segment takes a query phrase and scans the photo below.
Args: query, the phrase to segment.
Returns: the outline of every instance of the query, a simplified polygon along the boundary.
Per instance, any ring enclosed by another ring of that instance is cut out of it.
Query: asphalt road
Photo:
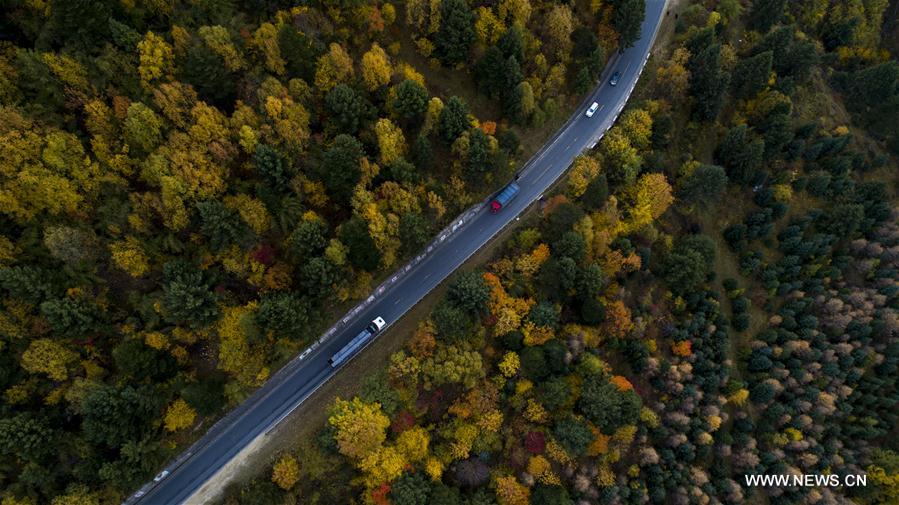
[[[600,83],[579,109],[545,146],[519,172],[520,193],[497,214],[491,214],[485,206],[423,259],[362,310],[353,315],[351,321],[312,351],[293,361],[242,404],[211,428],[206,435],[166,468],[167,474],[156,482],[149,483],[125,502],[152,505],[172,505],[184,502],[223,466],[254,439],[268,431],[337,372],[328,365],[328,359],[362,330],[375,316],[382,316],[390,324],[396,321],[538,198],[563,174],[577,155],[594,145],[617,118],[639,76],[665,13],[665,0],[647,0],[641,38],[630,48],[614,56],[605,69]],[[600,104],[599,110],[589,119],[583,113],[594,100]],[[616,71],[621,72],[617,86],[609,85],[609,77]]]

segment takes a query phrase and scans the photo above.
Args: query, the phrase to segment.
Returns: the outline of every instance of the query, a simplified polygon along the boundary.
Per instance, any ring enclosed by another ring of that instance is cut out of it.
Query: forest
[[[368,503],[401,505],[741,504],[899,504],[899,199],[899,71],[896,9],[885,1],[706,0],[681,4],[662,58],[654,58],[621,117],[594,150],[577,157],[563,185],[524,218],[489,261],[461,271],[388,362],[372,368],[353,396],[334,398],[316,437],[283,449],[256,477],[232,484],[221,502],[227,505],[277,503]],[[744,475],[867,475],[864,487],[749,487]]]
[[[0,501],[5,505],[118,503],[299,352],[348,307],[428,242],[448,221],[508,181],[521,160],[535,150],[595,82],[610,55],[639,37],[643,0],[596,1],[576,4],[511,0],[482,3],[459,0],[353,0],[294,2],[283,0],[5,0],[0,18],[0,471]],[[451,306],[446,317],[463,317]]]

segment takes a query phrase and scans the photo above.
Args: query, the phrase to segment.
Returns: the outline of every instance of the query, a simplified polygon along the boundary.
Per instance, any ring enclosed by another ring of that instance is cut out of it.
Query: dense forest
[[[621,0],[575,4],[505,0],[484,3],[452,0],[371,1],[193,0],[189,1],[5,0],[0,17],[0,394],[0,495],[3,505],[117,503],[294,355],[355,300],[365,297],[375,283],[420,249],[449,220],[510,179],[522,154],[534,150],[596,80],[609,55],[637,39],[643,14],[643,0]]]
[[[896,10],[885,1],[709,0],[678,6],[674,32],[661,60],[651,62],[625,112],[596,148],[575,160],[564,185],[529,214],[488,263],[454,276],[442,297],[396,353],[361,384],[355,397],[334,399],[317,438],[283,450],[262,475],[229,488],[225,504],[304,503],[368,503],[401,505],[673,504],[742,503],[891,505],[899,502],[899,207],[896,200],[899,145],[899,63],[896,59]],[[748,487],[745,474],[832,474],[866,474],[865,487]]]

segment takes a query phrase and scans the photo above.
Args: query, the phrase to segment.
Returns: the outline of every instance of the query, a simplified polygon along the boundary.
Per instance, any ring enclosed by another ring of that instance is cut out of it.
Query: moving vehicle
[[[375,335],[379,333],[386,325],[385,320],[379,316],[374,319],[367,327],[336,353],[328,360],[332,368],[336,368],[354,354]]]
[[[598,102],[593,102],[591,106],[589,107],[585,113],[586,117],[592,117],[597,110],[598,110],[599,106]]]
[[[490,204],[492,213],[496,214],[510,201],[519,193],[520,187],[516,182],[512,182],[497,194]]]
[[[610,82],[611,87],[612,86],[616,86],[619,81],[621,75],[621,71],[615,71],[611,77]]]

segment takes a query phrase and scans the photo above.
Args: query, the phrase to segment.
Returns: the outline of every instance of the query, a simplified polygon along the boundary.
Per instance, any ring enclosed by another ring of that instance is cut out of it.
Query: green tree
[[[148,381],[152,383],[163,382],[172,377],[177,370],[177,363],[170,354],[160,352],[146,345],[140,339],[127,339],[117,345],[112,351],[112,356],[119,371],[138,382]]]
[[[476,314],[484,312],[490,299],[490,288],[484,280],[482,272],[476,270],[459,274],[454,278],[448,290],[447,297],[454,305],[472,314]]]
[[[0,455],[10,462],[20,459],[33,462],[38,462],[47,458],[55,452],[58,439],[56,431],[50,427],[45,419],[23,412],[0,419]]]
[[[553,435],[570,455],[577,457],[583,456],[594,439],[593,434],[588,426],[582,421],[572,416],[568,416],[556,422],[553,428]]]
[[[431,484],[427,478],[419,472],[406,472],[393,483],[390,488],[390,496],[391,502],[395,505],[428,505],[430,502]]]
[[[433,158],[433,153],[431,143],[427,136],[419,135],[413,143],[411,153],[411,158],[413,162],[418,168],[419,170],[424,171],[430,168]]]
[[[381,260],[381,254],[374,241],[371,236],[367,223],[358,217],[354,217],[341,225],[340,232],[340,241],[348,247],[348,259],[354,266],[368,271],[372,271],[376,270]]]
[[[662,262],[662,270],[663,276],[670,289],[677,294],[683,294],[696,291],[705,281],[714,264],[715,252],[714,243],[706,235],[686,235],[678,239],[675,245]]]
[[[317,298],[323,298],[332,292],[332,287],[339,279],[340,273],[338,267],[326,259],[321,257],[315,257],[303,264],[300,268],[300,284],[307,292],[311,296]]]
[[[778,23],[783,16],[784,8],[787,2],[786,0],[753,0],[752,6],[749,17],[749,26],[755,30],[764,33],[768,32],[773,25]]]
[[[333,124],[336,131],[347,134],[354,135],[364,123],[372,119],[375,114],[375,108],[361,95],[348,85],[341,83],[332,88],[325,97],[325,104],[330,114],[329,121]]]
[[[731,128],[715,151],[715,158],[726,170],[729,179],[740,184],[751,184],[755,179],[762,164],[764,151],[764,142],[753,135],[745,124]]]
[[[735,67],[734,72],[739,78],[734,80],[734,92],[737,97],[742,98],[749,98],[753,96],[763,89],[767,84],[772,67],[774,54],[773,51],[765,51],[753,56],[740,60]]]
[[[262,328],[273,331],[276,336],[294,340],[298,340],[306,335],[306,329],[310,319],[311,307],[309,301],[293,293],[267,293],[261,298],[258,310],[256,314],[256,320]]]
[[[521,27],[513,23],[503,34],[497,42],[496,47],[501,51],[503,59],[512,57],[516,59],[519,63],[524,61],[524,42]]]
[[[588,209],[600,209],[608,199],[609,193],[608,181],[604,173],[591,180],[581,198],[582,202],[586,205]]]
[[[612,20],[613,26],[619,35],[619,44],[622,49],[630,48],[640,36],[641,25],[645,16],[645,0],[613,0],[614,12]]]
[[[438,335],[440,339],[446,342],[451,343],[457,342],[467,337],[472,324],[472,319],[464,310],[444,300],[433,310],[431,316],[436,326]]]
[[[399,237],[402,244],[401,248],[402,254],[409,256],[418,253],[427,243],[430,236],[429,222],[421,215],[413,212],[409,212],[401,215],[399,230]]]
[[[456,96],[452,96],[447,101],[440,114],[438,128],[441,137],[447,144],[451,143],[460,135],[469,128],[469,122],[468,117],[469,111],[468,107],[462,99]]]
[[[678,189],[678,196],[688,202],[704,206],[713,203],[718,200],[721,195],[726,188],[728,179],[724,169],[717,165],[708,165],[704,164],[699,166],[689,175],[685,178]]]
[[[314,82],[315,64],[321,53],[321,49],[316,44],[315,40],[298,31],[289,23],[285,23],[278,33],[278,44],[281,54],[284,58],[287,77],[298,77],[307,82]]]
[[[721,45],[717,43],[711,43],[706,46],[699,46],[696,53],[692,53],[688,61],[688,69],[690,73],[690,93],[696,100],[693,112],[698,119],[705,120],[712,120],[716,118],[723,104],[724,96],[730,82],[730,74],[722,69],[721,62]]]
[[[527,318],[537,326],[556,328],[558,325],[560,316],[559,311],[554,305],[548,302],[543,301],[534,305],[531,309]]]
[[[209,240],[210,247],[215,250],[222,250],[234,245],[244,245],[253,233],[240,218],[237,212],[227,207],[222,203],[217,201],[207,201],[197,204],[197,208],[200,218],[200,228],[202,232]]]
[[[96,329],[101,317],[99,309],[95,306],[84,301],[72,299],[68,297],[45,301],[41,304],[40,309],[52,329],[59,335],[66,338],[80,338],[85,336],[91,331]]]
[[[440,25],[435,37],[435,47],[437,55],[446,66],[454,66],[465,61],[468,57],[471,43],[474,41],[475,35],[473,26],[475,17],[465,0],[442,0],[440,4]]]
[[[170,261],[163,266],[163,279],[164,285],[163,304],[167,317],[171,322],[185,324],[194,328],[201,328],[207,326],[218,319],[219,313],[216,296],[210,288],[210,282],[203,273],[195,267],[181,261]]]
[[[193,408],[201,415],[211,415],[220,411],[225,404],[225,389],[226,379],[220,375],[214,375],[210,377],[204,377],[196,382],[192,382],[188,384],[181,390],[180,394],[188,403]]]
[[[468,140],[469,141],[466,166],[467,172],[471,175],[485,173],[491,171],[492,167],[490,152],[489,140],[486,134],[480,128],[473,128],[469,130]]]
[[[320,176],[326,187],[336,201],[345,204],[350,201],[355,187],[361,177],[360,161],[364,153],[362,144],[355,138],[349,135],[341,134],[336,137],[333,144],[325,153],[319,172]]]
[[[406,79],[395,87],[395,95],[391,103],[391,108],[401,120],[408,124],[416,125],[420,124],[423,119],[428,106],[429,96],[427,89],[420,84],[410,79]]]
[[[151,423],[159,415],[164,402],[162,397],[148,385],[137,389],[131,386],[118,386],[103,384],[95,388],[85,399],[82,406],[83,421],[82,426],[85,437],[90,441],[112,447],[119,447],[128,442],[137,440],[146,433]]]
[[[51,278],[52,274],[48,271],[37,266],[26,265],[0,269],[0,286],[15,298],[31,304],[37,304],[46,299],[54,298],[58,293]]]
[[[571,386],[564,377],[553,377],[541,382],[537,388],[537,392],[540,403],[551,412],[562,412],[565,407],[567,407],[572,398]]]
[[[318,255],[323,252],[328,244],[327,231],[327,223],[319,219],[308,219],[300,222],[288,238],[288,242],[291,252],[299,258],[307,258]]]
[[[184,63],[182,67],[182,76],[185,81],[193,86],[197,93],[204,101],[225,109],[232,108],[236,95],[236,85],[234,75],[228,70],[223,59],[208,46],[200,41],[196,41],[188,47]]]
[[[634,424],[638,418],[642,403],[640,397],[632,390],[622,391],[614,384],[610,382],[602,375],[594,375],[585,377],[578,406],[587,418],[592,422],[604,433],[612,433],[618,428],[627,424]]]
[[[269,184],[275,189],[286,190],[293,175],[289,167],[276,150],[265,144],[258,144],[254,153],[253,160],[257,169]]]
[[[482,92],[491,97],[498,97],[503,91],[503,85],[505,81],[505,75],[506,61],[500,48],[496,46],[490,46],[474,67],[474,75],[479,87]]]

